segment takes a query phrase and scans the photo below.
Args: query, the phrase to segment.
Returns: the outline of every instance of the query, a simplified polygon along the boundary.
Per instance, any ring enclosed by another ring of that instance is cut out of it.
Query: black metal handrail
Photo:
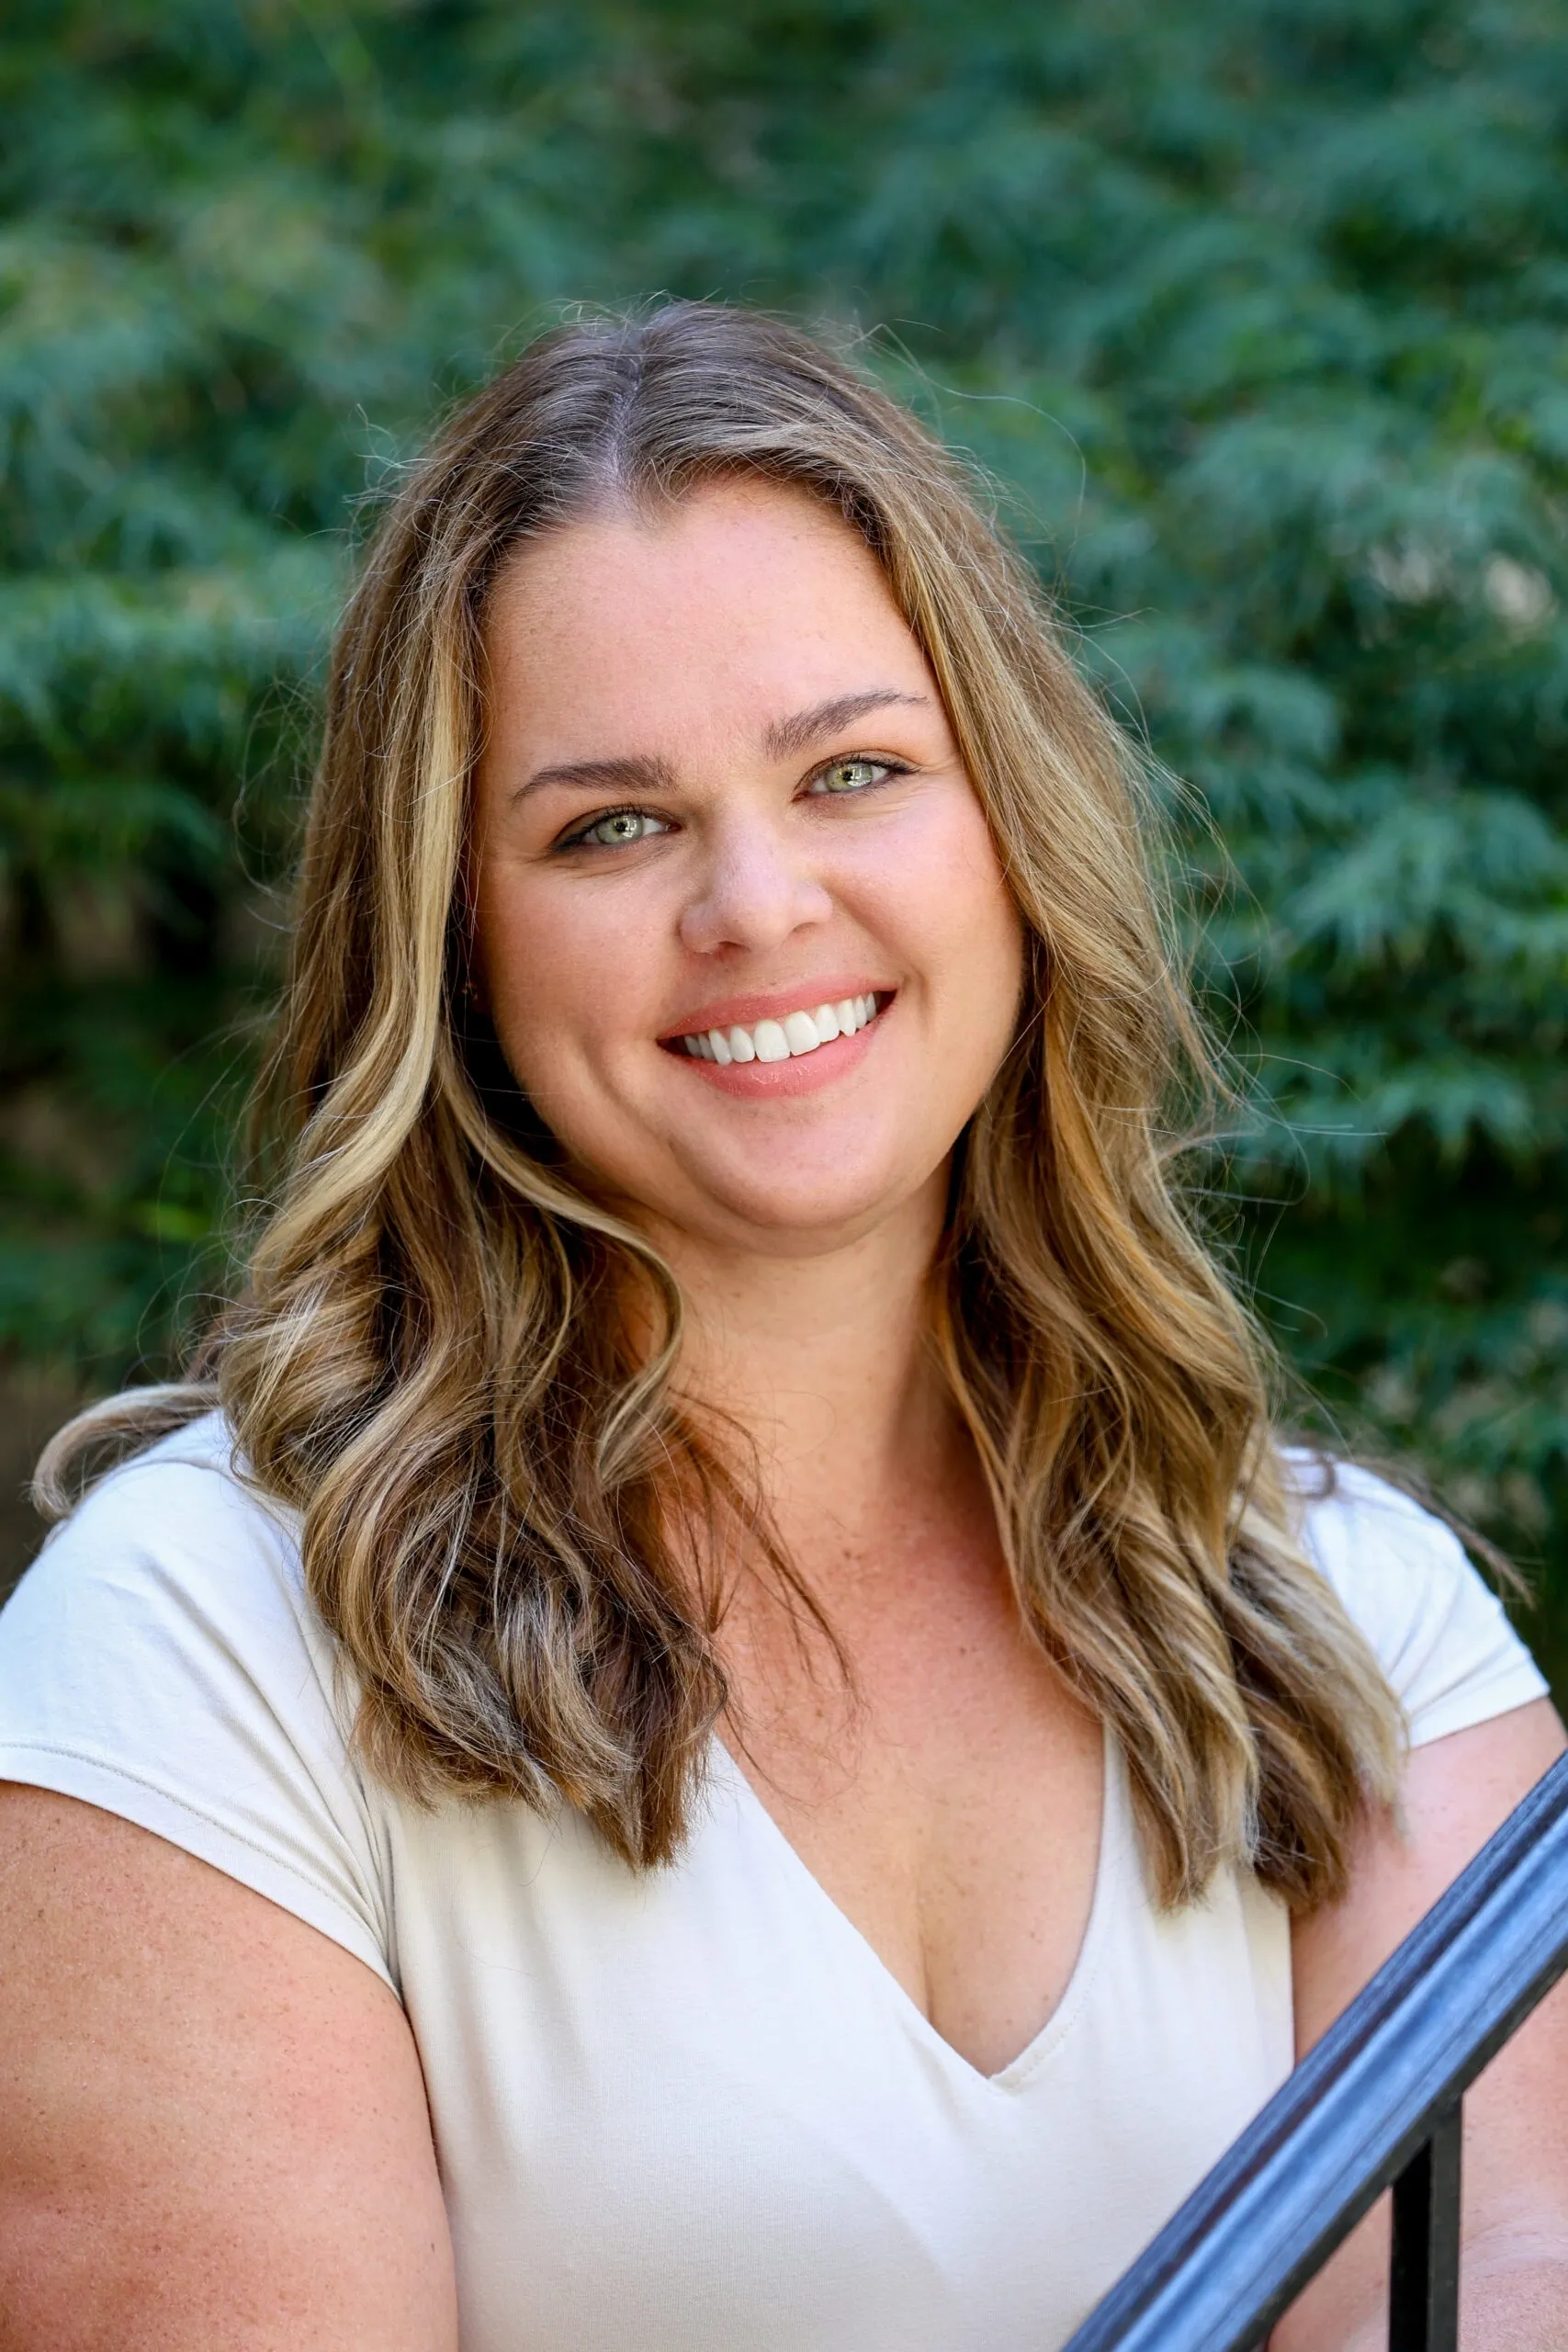
[[[1256,2352],[1272,2325],[1386,2187],[1394,2186],[1390,2352],[1454,2352],[1457,2338],[1461,2099],[1470,2083],[1568,1967],[1568,1755],[1555,1764],[1313,2050],[1272,2099],[1072,2337],[1063,2352]]]

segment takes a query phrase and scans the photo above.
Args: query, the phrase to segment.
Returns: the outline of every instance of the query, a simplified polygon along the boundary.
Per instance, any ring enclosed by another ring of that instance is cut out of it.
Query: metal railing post
[[[1392,2259],[1389,2306],[1389,2352],[1457,2352],[1462,2127],[1461,2102],[1456,2102],[1436,2120],[1431,2136],[1411,2159],[1393,2184]]]

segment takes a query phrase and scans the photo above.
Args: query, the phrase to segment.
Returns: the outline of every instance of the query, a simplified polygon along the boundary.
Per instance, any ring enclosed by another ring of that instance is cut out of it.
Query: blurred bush
[[[1568,22],[1553,0],[96,0],[13,6],[0,72],[0,824],[6,978],[0,1019],[0,1346],[101,1384],[164,1359],[202,1286],[217,1279],[227,1136],[267,988],[312,697],[356,506],[414,445],[430,414],[565,303],[673,289],[884,326],[877,362],[987,466],[1115,700],[1174,771],[1205,980],[1258,1098],[1215,1165],[1215,1187],[1269,1315],[1335,1416],[1438,1474],[1451,1498],[1568,1584]]]

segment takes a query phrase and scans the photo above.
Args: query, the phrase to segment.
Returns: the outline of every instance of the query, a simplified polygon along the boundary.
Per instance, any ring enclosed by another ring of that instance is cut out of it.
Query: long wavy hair
[[[1275,1437],[1269,1357],[1176,1188],[1182,1125],[1215,1075],[1168,942],[1134,752],[1080,678],[1027,568],[991,525],[965,468],[853,364],[787,323],[721,306],[677,304],[547,334],[450,420],[387,509],[340,628],[299,879],[292,967],[258,1099],[276,1171],[239,1288],[178,1386],[110,1399],[61,1432],[40,1470],[45,1503],[65,1510],[106,1438],[134,1446],[220,1403],[247,1476],[298,1514],[305,1582],[352,1675],[359,1749],[383,1778],[417,1799],[495,1796],[578,1806],[620,1857],[647,1867],[677,1852],[725,1691],[716,1559],[735,1529],[789,1577],[741,1457],[679,1396],[680,1290],[651,1246],[580,1189],[468,1004],[471,783],[485,720],[486,604],[500,570],[530,541],[598,508],[659,505],[722,478],[758,477],[817,498],[865,540],[932,669],[1027,929],[1027,976],[1015,1042],[961,1143],[930,1305],[932,1344],[985,1468],[1022,1621],[1123,1744],[1153,1882],[1167,1904],[1198,1896],[1220,1865],[1245,1865],[1300,1906],[1337,1894],[1360,1809],[1394,1792],[1400,1714],[1366,1645],[1299,1546],[1292,1480]],[[708,1567],[692,1558],[691,1526],[710,1531]]]

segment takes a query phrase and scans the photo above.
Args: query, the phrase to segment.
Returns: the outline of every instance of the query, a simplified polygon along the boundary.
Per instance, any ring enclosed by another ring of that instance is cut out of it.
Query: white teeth
[[[682,1041],[688,1055],[724,1066],[759,1061],[771,1064],[808,1054],[839,1038],[852,1036],[876,1016],[877,1003],[874,994],[867,994],[787,1013],[782,1020],[763,1019],[750,1028],[739,1025],[685,1035]]]

